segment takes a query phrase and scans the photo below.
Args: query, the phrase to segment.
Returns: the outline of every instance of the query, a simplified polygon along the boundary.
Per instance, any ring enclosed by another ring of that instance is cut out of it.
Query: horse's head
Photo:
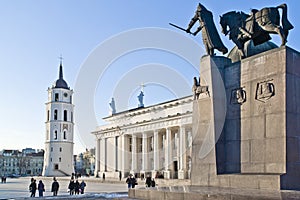
[[[221,16],[220,17],[220,24],[222,29],[222,33],[226,35],[230,32],[227,30],[228,23],[227,20],[227,16],[225,15]]]

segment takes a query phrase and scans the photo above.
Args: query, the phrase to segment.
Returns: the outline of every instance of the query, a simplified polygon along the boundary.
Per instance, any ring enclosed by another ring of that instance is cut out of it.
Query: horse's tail
[[[278,10],[279,8],[282,9],[282,14],[281,21],[283,29],[284,30],[286,31],[287,30],[293,29],[294,28],[292,24],[289,21],[287,17],[287,6],[284,2],[284,4],[282,4],[276,7]]]

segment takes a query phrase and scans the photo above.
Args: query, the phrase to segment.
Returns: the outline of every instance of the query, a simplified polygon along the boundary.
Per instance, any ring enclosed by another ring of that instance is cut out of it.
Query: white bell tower
[[[74,172],[73,159],[73,141],[74,125],[73,121],[74,111],[74,105],[72,104],[73,90],[71,90],[66,82],[63,78],[62,60],[59,68],[59,79],[55,82],[51,88],[48,88],[48,101],[46,104],[46,133],[45,150],[44,159],[43,176],[70,176]]]

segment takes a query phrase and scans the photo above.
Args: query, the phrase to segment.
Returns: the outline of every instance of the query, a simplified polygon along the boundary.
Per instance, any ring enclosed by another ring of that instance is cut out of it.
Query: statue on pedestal
[[[214,50],[215,49],[216,49],[224,54],[225,54],[229,51],[228,50],[225,46],[221,40],[218,32],[214,23],[213,18],[212,12],[206,9],[203,5],[199,3],[199,4],[196,11],[194,16],[191,20],[189,24],[187,29],[185,29],[171,23],[169,24],[179,29],[187,32],[188,33],[193,34],[195,37],[202,29],[202,38],[206,51],[207,54],[212,56],[215,55]],[[191,29],[198,20],[199,22],[199,26],[195,32],[191,33]]]
[[[226,35],[229,34],[229,38],[236,44],[240,52],[241,58],[248,57],[245,53],[244,47],[245,41],[252,40],[255,46],[263,43],[271,39],[269,33],[274,33],[278,34],[281,38],[281,46],[285,45],[287,41],[289,30],[293,29],[293,25],[288,21],[287,16],[287,4],[283,4],[276,7],[270,7],[264,8],[260,10],[252,9],[252,14],[248,15],[242,12],[232,11],[220,16],[220,22],[222,29],[222,33]],[[281,18],[278,9],[282,9],[282,15]],[[280,17],[281,21],[282,27],[280,24]],[[226,28],[229,27],[229,30]]]
[[[110,109],[110,113],[111,115],[116,113],[116,110],[114,98],[113,97],[110,103],[109,102]]]

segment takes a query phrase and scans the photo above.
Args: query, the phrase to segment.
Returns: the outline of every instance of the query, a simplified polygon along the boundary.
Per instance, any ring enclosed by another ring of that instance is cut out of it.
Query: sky
[[[47,93],[47,88],[51,86],[58,77],[59,57],[63,56],[64,78],[74,92],[75,116],[75,145],[74,152],[78,153],[95,146],[95,138],[91,133],[97,126],[106,123],[101,119],[109,115],[109,102],[113,96],[116,102],[117,112],[137,107],[137,96],[142,88],[145,94],[144,101],[146,106],[181,97],[191,95],[191,89],[193,77],[198,75],[200,57],[204,54],[203,46],[200,33],[195,37],[175,28],[170,26],[170,22],[186,28],[197,7],[198,1],[160,0],[147,1],[133,0],[124,0],[120,1],[112,0],[72,0],[32,1],[1,0],[0,5],[0,86],[1,90],[0,107],[1,112],[0,119],[0,149],[20,149],[28,147],[39,149],[44,149]],[[232,49],[234,45],[226,36],[220,34],[219,16],[229,11],[243,11],[248,14],[252,8],[260,8],[280,5],[284,1],[272,0],[249,1],[233,0],[202,0],[201,3],[209,10],[213,12],[215,23],[223,42],[228,49]],[[300,15],[299,11],[300,2],[296,0],[286,0],[288,7],[288,17],[295,28],[290,31],[287,45],[299,51],[300,47]],[[280,46],[278,35],[272,35],[273,42]]]

